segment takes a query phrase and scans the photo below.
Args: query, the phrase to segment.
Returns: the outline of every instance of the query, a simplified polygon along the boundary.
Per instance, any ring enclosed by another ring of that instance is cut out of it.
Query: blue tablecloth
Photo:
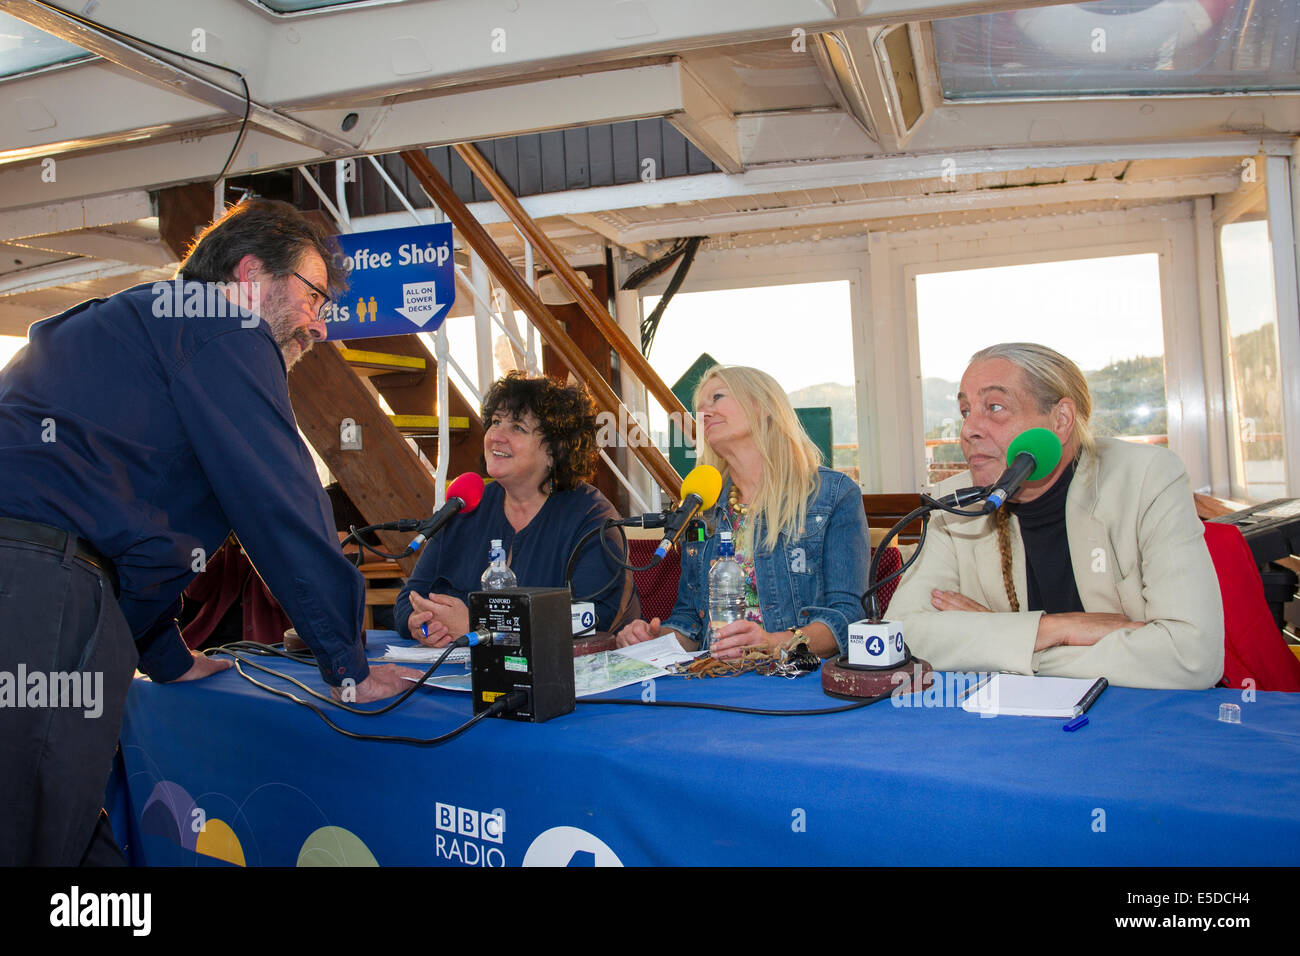
[[[907,865],[1294,865],[1300,862],[1300,695],[1265,693],[1243,703],[1241,691],[1167,692],[1110,687],[1091,710],[1089,727],[1063,734],[1061,720],[975,716],[953,705],[897,707],[889,700],[849,713],[802,717],[768,717],[705,711],[579,703],[575,713],[538,725],[491,719],[439,747],[359,742],[338,735],[306,709],[262,693],[230,671],[200,682],[165,686],[137,679],[128,701],[119,771],[109,789],[119,835],[135,863],[172,865],[245,864],[519,865],[528,864]],[[752,675],[712,680],[657,679],[654,697],[775,708],[824,708],[841,704],[822,694],[816,675],[793,680]],[[425,689],[390,715],[367,719],[329,709],[332,720],[360,732],[433,737],[470,717],[469,695]],[[314,668],[277,660],[273,665],[320,687]],[[1239,726],[1216,720],[1224,700],[1242,705]],[[636,685],[604,696],[638,698],[652,691]]]

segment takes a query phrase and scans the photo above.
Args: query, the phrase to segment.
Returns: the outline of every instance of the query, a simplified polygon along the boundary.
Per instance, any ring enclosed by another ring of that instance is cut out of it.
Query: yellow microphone
[[[655,553],[656,559],[662,559],[672,547],[690,522],[700,510],[712,508],[716,503],[721,492],[723,480],[719,471],[711,465],[700,465],[693,469],[683,480],[681,488],[681,503],[665,520],[665,535]]]

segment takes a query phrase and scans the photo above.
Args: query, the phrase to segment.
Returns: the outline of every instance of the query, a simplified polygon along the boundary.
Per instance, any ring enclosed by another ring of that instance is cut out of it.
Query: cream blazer
[[[1224,629],[1220,590],[1181,460],[1167,449],[1099,438],[1095,454],[1082,453],[1067,495],[1066,521],[1072,567],[1081,602],[1087,612],[1121,613],[1146,626],[1115,631],[1090,646],[1058,646],[1034,653],[1040,611],[1012,613],[1004,589],[993,517],[960,517],[936,512],[919,559],[904,576],[888,607],[889,619],[901,622],[911,651],[940,670],[991,671],[1073,677],[1106,677],[1112,684],[1135,687],[1199,689],[1214,686],[1223,675]],[[990,608],[993,613],[935,610],[930,602],[931,589],[955,590]],[[1017,519],[1010,519],[1014,585],[1022,608],[1026,602],[1025,553]]]

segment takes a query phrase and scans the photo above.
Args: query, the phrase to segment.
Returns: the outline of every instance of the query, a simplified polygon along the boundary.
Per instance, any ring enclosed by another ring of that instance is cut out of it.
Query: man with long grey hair
[[[1084,375],[1072,361],[1047,347],[1030,343],[1004,343],[976,352],[963,376],[957,402],[962,416],[961,443],[969,468],[969,484],[992,485],[1005,469],[1007,446],[1027,428],[1047,428],[1059,438],[1064,451],[1058,464],[1046,477],[1028,482],[992,516],[971,517],[940,514],[932,519],[923,552],[901,582],[889,606],[890,617],[902,622],[911,649],[938,669],[1104,678],[1117,685],[1154,688],[1207,688],[1218,682],[1223,672],[1224,628],[1220,591],[1182,462],[1166,449],[1091,435],[1091,399]]]

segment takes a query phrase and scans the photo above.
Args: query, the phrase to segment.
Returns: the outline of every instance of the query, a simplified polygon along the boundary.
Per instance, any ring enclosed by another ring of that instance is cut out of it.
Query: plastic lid
[[[502,549],[502,539],[492,539],[490,543],[492,549]]]
[[[726,542],[730,542],[732,539],[732,532],[728,531],[720,531],[720,537],[721,541]]]

